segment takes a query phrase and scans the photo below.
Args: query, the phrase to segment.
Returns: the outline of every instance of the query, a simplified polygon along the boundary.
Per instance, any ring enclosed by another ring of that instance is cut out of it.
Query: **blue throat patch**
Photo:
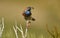
[[[30,11],[26,11],[25,14],[29,15],[30,13]]]

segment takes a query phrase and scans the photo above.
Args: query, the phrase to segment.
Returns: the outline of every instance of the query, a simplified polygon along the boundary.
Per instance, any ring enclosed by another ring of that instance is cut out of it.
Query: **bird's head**
[[[27,7],[27,10],[30,11],[32,9],[34,9],[34,7]]]

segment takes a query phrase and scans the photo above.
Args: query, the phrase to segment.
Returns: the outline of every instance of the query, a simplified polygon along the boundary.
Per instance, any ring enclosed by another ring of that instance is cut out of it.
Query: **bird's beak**
[[[30,7],[33,9],[34,9],[34,7]]]

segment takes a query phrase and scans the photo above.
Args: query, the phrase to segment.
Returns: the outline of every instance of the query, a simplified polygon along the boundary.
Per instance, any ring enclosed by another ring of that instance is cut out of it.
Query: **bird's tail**
[[[34,21],[35,21],[35,18],[31,17],[31,20]]]

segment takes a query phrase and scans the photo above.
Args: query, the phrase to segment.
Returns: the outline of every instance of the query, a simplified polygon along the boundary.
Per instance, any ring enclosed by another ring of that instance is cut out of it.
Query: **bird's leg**
[[[26,27],[29,28],[31,23],[30,20],[27,20],[26,23]]]

